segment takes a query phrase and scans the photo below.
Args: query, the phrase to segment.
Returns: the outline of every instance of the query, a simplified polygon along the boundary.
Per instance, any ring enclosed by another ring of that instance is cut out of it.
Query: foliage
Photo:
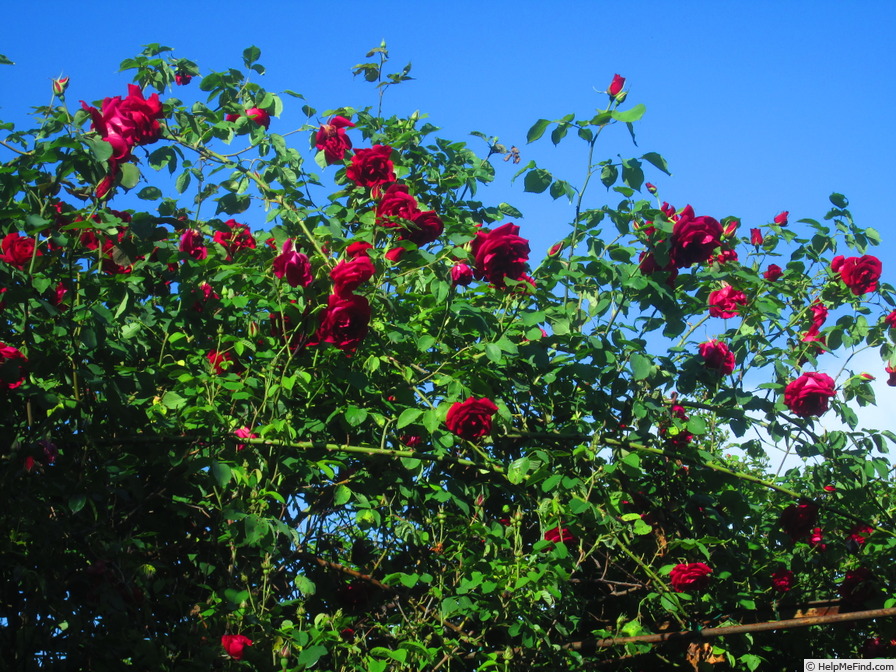
[[[305,125],[286,132],[277,127],[285,100],[254,81],[264,72],[258,48],[245,49],[242,68],[206,73],[159,44],[122,63],[139,87],[170,93],[160,106],[140,92],[71,110],[63,94],[38,112],[39,127],[22,131],[3,123],[0,343],[3,515],[0,635],[5,658],[18,669],[488,670],[697,667],[698,662],[779,669],[811,650],[816,657],[855,657],[871,635],[893,636],[892,626],[872,621],[726,636],[705,649],[692,636],[656,644],[642,635],[775,620],[824,599],[847,611],[892,606],[893,503],[887,432],[857,429],[856,407],[875,402],[867,377],[849,367],[853,354],[874,347],[889,361],[893,289],[864,274],[861,282],[830,268],[833,257],[856,255],[851,274],[881,237],[855,223],[841,194],[823,219],[772,222],[746,237],[735,218],[716,220],[661,204],[644,170],[669,170],[659,153],[598,161],[600,133],[621,122],[631,131],[645,110],[616,91],[593,117],[537,121],[527,140],[580,141],[589,161],[583,179],[557,177],[530,161],[518,170],[525,190],[570,199],[576,214],[557,246],[527,269],[525,228],[505,225],[520,212],[485,196],[499,156],[519,164],[519,153],[484,135],[485,157],[461,142],[442,139],[422,115],[387,118],[367,107],[318,111],[304,104]],[[383,92],[409,79],[408,71],[383,76],[389,55],[383,43],[355,71]],[[746,297],[729,319],[709,317],[709,296],[729,286]],[[781,476],[769,472],[769,443],[811,460]],[[849,430],[823,431],[815,418],[828,404]],[[838,389],[830,400],[802,373],[828,374]],[[779,280],[766,277],[770,261],[784,271]]]

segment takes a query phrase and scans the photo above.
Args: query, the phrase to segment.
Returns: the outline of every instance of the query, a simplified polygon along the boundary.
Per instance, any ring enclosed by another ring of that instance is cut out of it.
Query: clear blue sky
[[[638,126],[639,148],[633,148],[624,127],[610,129],[598,158],[658,151],[668,159],[673,177],[647,173],[666,199],[680,208],[690,202],[698,214],[741,217],[745,227],[764,225],[780,210],[790,210],[792,219],[824,216],[832,190],[847,194],[858,223],[877,228],[884,236],[884,280],[896,282],[896,236],[888,207],[894,178],[896,83],[896,2],[872,0],[851,4],[829,1],[674,2],[670,1],[553,3],[518,0],[514,2],[232,2],[154,2],[128,6],[103,0],[79,4],[50,0],[35,4],[6,3],[1,51],[18,64],[0,67],[0,120],[21,119],[24,107],[48,103],[51,78],[63,74],[71,76],[70,102],[124,94],[127,75],[116,71],[120,61],[150,42],[163,42],[207,71],[240,65],[242,48],[254,44],[261,48],[265,88],[298,90],[318,109],[376,104],[373,88],[350,73],[368,49],[386,39],[396,70],[412,60],[414,80],[387,93],[385,113],[427,112],[447,137],[478,142],[466,134],[477,129],[520,147],[523,156],[577,184],[585,161],[575,137],[554,150],[548,139],[527,147],[525,133],[539,116],[554,119],[571,112],[584,117],[606,104],[605,90],[615,72],[626,76],[630,103],[645,103],[648,112]],[[572,211],[568,204],[522,193],[522,183],[512,192],[497,188],[493,201],[507,200],[523,210],[522,234],[532,239],[535,258],[564,234]],[[278,133],[294,129],[300,120],[297,115],[272,122]],[[505,186],[514,168],[500,164],[497,181]],[[870,360],[869,370],[884,378],[881,365]],[[602,186],[592,196],[605,198]],[[187,88],[177,92],[190,100]]]

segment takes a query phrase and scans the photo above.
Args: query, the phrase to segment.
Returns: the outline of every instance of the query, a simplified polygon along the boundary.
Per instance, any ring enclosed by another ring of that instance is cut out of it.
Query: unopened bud
[[[647,182],[645,185],[649,193],[653,195],[656,195],[657,191],[657,187],[651,183]]]
[[[54,95],[59,96],[63,96],[69,84],[69,77],[62,77],[53,80],[53,84],[52,86]]]
[[[618,104],[621,104],[626,100],[628,92],[626,91],[622,91],[622,92],[615,96],[615,99]]]

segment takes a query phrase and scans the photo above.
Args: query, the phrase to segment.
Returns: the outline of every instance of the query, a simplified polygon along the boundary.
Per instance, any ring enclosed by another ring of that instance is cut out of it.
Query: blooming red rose
[[[811,310],[813,315],[811,327],[807,331],[801,338],[801,342],[816,343],[820,346],[826,346],[826,341],[825,337],[820,335],[820,329],[823,325],[828,315],[828,309],[817,300],[812,303]]]
[[[390,158],[392,149],[389,145],[375,145],[371,148],[358,150],[352,158],[351,163],[346,170],[346,176],[359,187],[376,187],[380,185],[395,181],[394,167]]]
[[[751,234],[751,244],[758,247],[762,245],[764,241],[762,234],[760,229],[756,228],[751,228],[750,232]]]
[[[113,146],[113,152],[110,162],[125,162],[131,155],[131,150],[134,146],[154,143],[161,137],[161,130],[159,120],[164,116],[161,103],[157,93],[152,94],[149,99],[145,99],[140,88],[133,84],[128,84],[129,94],[124,100],[119,96],[104,99],[100,111],[81,101],[83,109],[88,112],[92,120],[91,128]]]
[[[189,256],[197,260],[204,260],[207,256],[207,247],[201,244],[203,240],[202,235],[199,231],[192,229],[186,229],[182,235],[180,241],[179,249]]]
[[[786,386],[784,394],[784,401],[791,412],[800,417],[806,417],[822,415],[829,409],[829,399],[835,396],[835,387],[833,379],[825,373],[806,372]]]
[[[505,277],[515,280],[526,279],[527,260],[530,250],[529,241],[519,236],[520,227],[512,223],[507,223],[491,231],[478,231],[471,245],[471,251],[475,260],[474,274],[479,279],[486,279],[495,287],[504,288]]]
[[[402,227],[398,240],[407,240],[419,247],[435,241],[444,232],[444,225],[440,217],[433,211],[423,211],[414,214],[410,223]]]
[[[256,246],[256,242],[248,226],[231,219],[223,223],[231,230],[227,231],[219,231],[215,232],[213,239],[217,243],[223,246],[227,252],[227,260],[231,260],[236,252],[243,249],[254,249]]]
[[[249,428],[244,426],[234,431],[234,435],[239,438],[258,438],[258,435],[252,432]],[[247,444],[237,444],[236,448],[238,452],[244,450]]]
[[[766,280],[773,282],[779,279],[783,274],[782,268],[775,264],[770,264],[768,268],[763,275]]]
[[[716,371],[723,375],[729,374],[733,372],[735,367],[735,357],[726,344],[717,340],[713,339],[699,345],[700,356],[703,358],[705,366],[709,369]]]
[[[315,145],[318,150],[325,152],[325,159],[328,165],[344,160],[345,154],[353,146],[344,129],[348,127],[354,127],[353,123],[344,117],[337,115],[330,119],[327,124],[321,125],[315,137]]]
[[[884,323],[885,323],[887,327],[891,329],[896,328],[896,309],[887,315],[884,319]]]
[[[547,541],[554,543],[574,544],[578,540],[576,536],[568,530],[568,528],[558,526],[545,532],[543,538]]]
[[[734,262],[738,261],[738,256],[736,251],[732,249],[725,249],[716,256],[717,263],[722,264],[730,262]]]
[[[790,570],[782,568],[779,568],[772,573],[771,578],[774,589],[781,593],[785,593],[791,590],[796,582],[794,573]]]
[[[285,277],[289,285],[293,287],[307,287],[313,280],[310,262],[306,255],[296,251],[293,239],[287,239],[284,243],[280,254],[274,259],[273,268],[275,276],[281,279]]]
[[[23,384],[25,377],[25,370],[24,366],[28,360],[18,349],[0,342],[0,390],[9,390],[17,388]]]
[[[609,87],[607,91],[609,95],[614,97],[618,95],[622,90],[624,86],[625,82],[625,78],[619,75],[620,74],[615,74]]]
[[[704,563],[698,562],[699,563],[678,564],[670,571],[670,582],[673,588],[677,592],[690,592],[703,590],[708,587],[712,569]]]
[[[192,76],[188,73],[179,72],[175,74],[175,83],[179,86],[184,86],[189,84],[192,80]]]
[[[194,290],[190,293],[197,298],[196,299],[192,306],[193,310],[200,313],[203,312],[205,305],[212,299],[220,299],[220,297],[209,283],[204,282],[199,285],[198,291]]]
[[[242,634],[234,635],[224,634],[221,639],[222,646],[228,655],[235,660],[242,660],[244,653],[244,648],[253,645],[253,641]]]
[[[453,284],[456,286],[467,286],[473,281],[473,271],[466,263],[457,263],[451,268],[450,272]]]
[[[747,304],[747,299],[744,293],[735,289],[729,285],[725,285],[722,289],[711,292],[708,300],[709,310],[709,314],[714,317],[719,317],[726,319],[734,317],[739,314],[739,306]]]
[[[341,296],[348,295],[373,276],[375,272],[375,267],[367,255],[359,255],[348,261],[341,261],[329,272],[334,284],[334,289],[333,293]]]
[[[368,256],[368,250],[373,249],[373,245],[369,243],[361,241],[357,241],[350,244],[345,250],[347,257],[352,258],[359,256]]]
[[[466,440],[474,441],[490,434],[492,429],[492,417],[498,410],[497,406],[488,398],[476,399],[470,396],[465,402],[455,402],[448,411],[445,422],[449,431]]]
[[[854,295],[858,296],[877,289],[877,284],[882,272],[882,266],[880,260],[872,255],[864,255],[860,257],[850,257],[836,256],[831,263],[831,269],[840,274],[842,280]]]
[[[14,232],[5,236],[0,243],[0,259],[19,269],[23,269],[26,264],[30,264],[31,260],[35,253],[35,240],[30,237],[23,236]],[[39,249],[36,256],[41,256],[42,254]]]
[[[353,353],[367,334],[371,313],[368,301],[365,297],[352,294],[341,295],[333,294],[328,297],[328,306],[321,314],[320,325],[311,344],[322,342],[331,343],[344,352]]]
[[[774,217],[774,223],[782,227],[787,226],[788,223],[789,211],[783,211]]]
[[[805,501],[798,504],[791,504],[782,512],[779,520],[779,524],[784,531],[789,535],[794,542],[808,535],[810,531],[817,521],[819,506],[813,502],[809,501]]]
[[[823,532],[820,526],[812,529],[812,530],[808,540],[809,547],[816,548],[820,551],[825,551],[827,546],[823,541]]]
[[[859,608],[865,605],[863,604],[873,597],[877,591],[875,584],[875,578],[872,572],[866,567],[860,567],[854,570],[847,571],[843,580],[838,589],[844,604],[851,608]]]
[[[671,240],[670,258],[678,269],[689,267],[696,263],[702,263],[711,259],[716,248],[720,246],[723,233],[722,225],[714,218],[706,216],[696,217],[693,209],[689,204],[675,218]]]
[[[241,373],[245,368],[238,362],[230,352],[224,352],[212,350],[207,353],[206,357],[216,374],[223,375],[229,371],[235,373]]]

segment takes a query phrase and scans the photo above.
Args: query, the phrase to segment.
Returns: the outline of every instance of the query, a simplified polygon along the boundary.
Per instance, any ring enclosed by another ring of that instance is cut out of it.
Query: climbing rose
[[[419,211],[416,199],[410,194],[407,186],[402,184],[392,184],[385,191],[376,209],[376,223],[387,228],[404,226],[402,220],[411,220]]]
[[[456,286],[467,286],[473,281],[473,271],[466,263],[458,263],[453,266],[450,272],[453,284]]]
[[[479,279],[486,279],[496,287],[503,288],[506,277],[514,280],[529,279],[525,273],[530,250],[529,241],[519,236],[520,227],[512,223],[508,223],[490,231],[478,231],[471,245],[471,251],[475,260],[474,274]]]
[[[179,249],[189,256],[197,260],[204,260],[207,256],[207,248],[202,243],[202,235],[199,231],[191,229],[186,229],[182,235],[180,241]]]
[[[352,142],[345,132],[345,128],[355,126],[352,122],[344,117],[337,115],[330,119],[327,124],[321,125],[315,137],[315,145],[318,150],[324,152],[326,161],[328,165],[344,160],[346,152],[352,148]]]
[[[823,543],[823,532],[820,526],[812,529],[808,542],[809,546],[813,548],[817,548],[820,552],[826,550],[827,545]]]
[[[768,281],[773,282],[779,279],[783,275],[783,271],[778,265],[774,264],[770,264],[768,268],[765,272],[763,277]]]
[[[813,526],[817,521],[818,511],[818,507],[814,502],[808,501],[797,504],[790,504],[781,514],[779,523],[784,532],[788,534],[794,542],[808,535]]]
[[[783,211],[774,217],[774,223],[775,223],[782,227],[787,226],[788,223],[789,211]]]
[[[363,241],[357,241],[348,245],[345,251],[347,257],[352,258],[359,256],[368,256],[368,250],[373,249],[373,245]]]
[[[789,591],[794,587],[795,581],[795,575],[791,570],[780,568],[773,572],[771,576],[773,586],[778,592],[785,593]]]
[[[281,279],[285,277],[290,287],[307,287],[313,280],[310,263],[306,255],[296,251],[293,239],[288,238],[282,246],[281,253],[274,259],[273,268],[275,276]]]
[[[358,150],[352,158],[351,163],[346,170],[346,176],[359,187],[373,187],[395,181],[394,167],[390,158],[392,149],[389,145],[375,145],[371,148]]]
[[[192,80],[192,75],[185,73],[179,72],[175,74],[175,83],[179,86],[184,86],[189,84]]]
[[[839,591],[844,605],[850,608],[859,608],[863,606],[866,601],[873,597],[876,591],[874,583],[874,577],[871,571],[865,567],[860,567],[854,570],[847,571],[843,580],[839,587]]]
[[[240,373],[245,369],[233,356],[230,352],[224,352],[212,350],[207,353],[206,357],[216,374],[222,375],[230,371],[236,373]]]
[[[252,640],[241,634],[237,635],[232,635],[224,634],[221,639],[222,646],[228,655],[235,660],[242,660],[244,652],[244,647],[253,645]]]
[[[709,369],[716,371],[723,375],[731,374],[735,367],[735,357],[726,344],[717,340],[713,339],[699,345],[699,352],[704,361],[705,366]]]
[[[415,213],[410,224],[402,227],[398,240],[407,240],[413,243],[419,247],[435,241],[444,232],[444,225],[440,217],[433,211],[424,211]]]
[[[705,589],[709,584],[712,569],[704,563],[699,563],[678,564],[670,571],[670,581],[673,588],[676,592],[686,592],[699,591]]]
[[[341,261],[330,271],[330,276],[334,283],[334,294],[342,296],[348,295],[373,276],[375,272],[375,267],[367,255],[359,255],[348,261]]]
[[[256,246],[256,242],[247,225],[239,223],[232,219],[225,222],[225,225],[230,228],[230,232],[220,231],[215,232],[213,240],[223,246],[227,252],[227,261],[231,260],[234,254],[238,251],[244,249],[254,249]]]
[[[0,390],[10,390],[19,387],[24,381],[25,377],[24,366],[28,360],[18,349],[0,342]]]
[[[157,93],[152,94],[149,99],[145,99],[140,88],[133,84],[128,84],[129,94],[124,100],[119,96],[104,99],[100,111],[81,101],[82,107],[90,116],[92,120],[91,128],[113,147],[113,153],[110,162],[118,163],[130,158],[132,148],[137,145],[150,144],[155,142],[162,136],[159,120],[164,116],[162,106]]]
[[[828,308],[816,300],[811,306],[811,310],[813,315],[811,327],[807,331],[801,338],[801,342],[816,343],[820,346],[826,346],[826,341],[825,337],[820,335],[820,329],[823,325],[828,315]]]
[[[684,268],[689,267],[696,263],[702,263],[711,259],[716,248],[720,246],[723,233],[722,225],[712,217],[704,216],[696,217],[693,209],[689,204],[675,218],[671,241],[670,257],[676,268]]]
[[[23,269],[26,264],[29,264],[34,254],[35,242],[33,238],[20,235],[14,232],[5,236],[0,243],[0,259],[19,269]],[[38,249],[37,256],[41,256],[42,253]]]
[[[729,285],[725,285],[722,289],[711,292],[708,300],[709,310],[709,314],[714,317],[719,317],[726,319],[739,315],[739,305],[746,305],[747,301],[745,294]]]
[[[368,331],[371,313],[368,301],[365,297],[353,294],[341,295],[333,294],[328,297],[328,306],[320,315],[320,325],[311,344],[322,342],[328,342],[344,352],[353,353],[364,338]]]
[[[258,125],[268,129],[270,124],[270,117],[269,113],[262,109],[258,108],[250,108],[245,110],[245,115],[254,121]],[[235,113],[230,113],[225,116],[226,121],[233,122],[237,121],[240,117],[240,115]]]
[[[867,537],[873,533],[874,529],[870,525],[863,523],[857,523],[849,530],[846,542],[847,549],[855,554],[867,540]]]
[[[244,426],[234,431],[234,435],[239,438],[258,438],[258,435],[252,432],[249,428]],[[245,449],[246,444],[237,444],[237,451],[241,451]]]
[[[568,543],[572,544],[577,542],[577,537],[568,530],[568,528],[558,526],[545,532],[543,538],[547,541],[554,543]]]
[[[826,412],[829,407],[829,399],[835,396],[835,388],[833,379],[825,373],[806,372],[786,386],[784,394],[784,401],[788,408],[796,415],[802,417],[818,416]]]
[[[615,74],[610,85],[608,89],[608,94],[614,97],[618,95],[622,90],[625,84],[626,79],[618,74]]]
[[[492,427],[492,417],[498,410],[497,406],[487,398],[476,399],[470,396],[465,402],[455,402],[449,410],[446,417],[445,423],[449,431],[464,439],[474,441],[491,433]]]
[[[760,229],[756,228],[751,228],[750,232],[751,234],[751,244],[758,247],[762,245],[764,241],[762,234]]]
[[[896,309],[887,315],[884,319],[885,324],[891,329],[896,328]]]
[[[877,284],[882,272],[882,266],[880,260],[872,255],[864,255],[860,257],[852,257],[846,258],[841,255],[834,258],[831,263],[831,269],[840,274],[842,280],[854,295],[858,296],[877,289]]]

